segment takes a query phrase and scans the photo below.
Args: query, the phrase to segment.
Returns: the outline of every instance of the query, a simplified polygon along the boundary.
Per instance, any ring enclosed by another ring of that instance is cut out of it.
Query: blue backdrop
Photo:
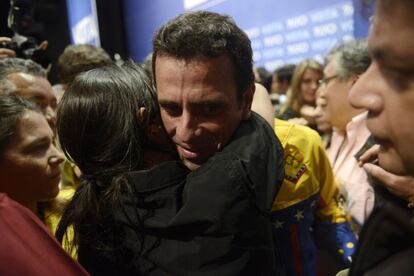
[[[100,46],[99,32],[97,20],[97,16],[96,5],[95,0],[67,0],[68,17],[70,32],[71,44],[92,44],[96,46]]]
[[[368,17],[362,13],[362,7],[354,0],[291,0],[287,1],[277,0],[159,0],[146,1],[124,0],[124,11],[128,52],[133,59],[140,62],[151,52],[151,43],[154,32],[163,24],[172,18],[185,11],[196,10],[210,10],[230,15],[243,30],[247,32],[252,42],[255,64],[257,66],[265,66],[269,71],[286,63],[296,63],[304,58],[309,57],[321,60],[323,55],[340,40],[355,37],[362,37],[367,35],[368,27]]]

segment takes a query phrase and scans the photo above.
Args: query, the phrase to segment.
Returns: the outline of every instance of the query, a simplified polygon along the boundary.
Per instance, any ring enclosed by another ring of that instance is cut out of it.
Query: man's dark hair
[[[255,79],[255,82],[258,83],[262,84],[266,89],[269,92],[271,90],[272,80],[272,74],[264,67],[257,67],[257,68],[253,70],[256,70],[259,77],[259,79]]]
[[[204,11],[196,11],[198,12],[185,13],[173,19],[160,28],[153,39],[153,72],[155,73],[155,63],[157,57],[164,55],[180,59],[188,60],[200,57],[206,57],[213,58],[225,54],[229,55],[233,62],[235,79],[240,98],[247,88],[254,83],[254,79],[253,68],[251,43],[248,37],[236,24],[230,17],[216,13]],[[156,82],[155,74],[154,75],[154,81]]]
[[[287,81],[290,85],[292,78],[293,74],[296,67],[294,64],[288,64],[278,68],[274,71],[274,75],[277,79],[280,82]]]

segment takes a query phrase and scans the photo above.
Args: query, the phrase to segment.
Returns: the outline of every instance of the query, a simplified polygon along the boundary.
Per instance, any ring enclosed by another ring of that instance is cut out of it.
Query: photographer
[[[32,28],[34,23],[33,10],[33,5],[32,1],[24,0],[10,0],[10,7],[7,20],[8,24],[8,27],[13,33],[12,37],[0,37],[0,58],[5,58],[16,57],[24,59],[30,59],[41,65],[44,69],[49,69],[51,61],[48,55],[45,51],[48,45],[48,41],[44,41],[39,44],[36,38],[28,35]]]
[[[50,65],[50,61],[45,51],[48,46],[48,41],[45,40],[38,45],[36,45],[34,40],[31,37],[30,40],[25,37],[18,35],[19,39],[23,39],[24,41],[20,46],[13,41],[13,38],[5,37],[0,37],[0,59],[3,58],[18,57],[26,59],[31,59],[42,66],[43,68],[48,69]]]

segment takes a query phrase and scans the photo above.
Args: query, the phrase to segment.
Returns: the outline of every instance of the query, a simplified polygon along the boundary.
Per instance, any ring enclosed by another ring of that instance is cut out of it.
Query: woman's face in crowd
[[[316,92],[319,86],[319,81],[322,77],[321,73],[313,69],[306,69],[303,75],[300,86],[302,98],[305,104],[315,106],[316,96]]]
[[[64,160],[63,156],[58,151],[53,144],[53,133],[46,120],[42,114],[31,111],[27,111],[22,117],[16,128],[15,132],[10,138],[0,158],[0,191],[8,194],[9,196],[23,205],[29,208],[38,202],[52,199],[59,193],[60,170],[59,166]]]

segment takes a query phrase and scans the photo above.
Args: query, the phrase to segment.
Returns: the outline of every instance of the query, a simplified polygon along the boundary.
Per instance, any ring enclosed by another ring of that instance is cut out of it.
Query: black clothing
[[[282,120],[286,120],[286,121],[290,119],[301,117],[301,116],[298,112],[294,111],[291,107],[287,107],[285,111],[276,117]]]
[[[374,185],[376,196],[376,201],[374,209],[362,228],[353,261],[349,276],[372,275],[378,276],[393,275],[403,276],[414,275],[414,222],[411,210],[406,207],[406,203],[393,195],[383,186]]]
[[[283,179],[283,150],[272,129],[260,116],[253,114],[250,119],[242,123],[233,136],[230,143],[221,151],[217,153],[198,169],[192,172],[179,162],[165,162],[149,170],[133,172],[126,175],[132,191],[125,189],[121,196],[121,208],[114,213],[114,224],[120,225],[122,238],[119,247],[109,252],[79,249],[79,261],[91,274],[122,275],[277,275],[284,272],[276,254],[270,217],[270,210]]]
[[[287,107],[287,109],[282,113],[277,116],[277,118],[283,120],[287,121],[291,119],[298,118],[302,118],[302,115],[298,112],[294,111],[291,107]],[[311,122],[309,120],[307,126],[311,128],[319,133],[317,127],[316,122]]]

